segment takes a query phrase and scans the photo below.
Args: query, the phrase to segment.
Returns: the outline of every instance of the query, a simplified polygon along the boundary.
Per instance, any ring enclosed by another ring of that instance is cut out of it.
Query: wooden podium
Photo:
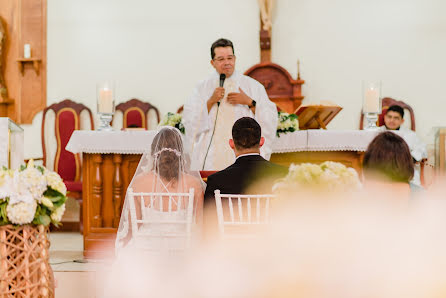
[[[342,107],[338,106],[314,105],[307,106],[301,106],[294,112],[299,118],[299,130],[314,129],[327,129],[326,126],[342,109]]]

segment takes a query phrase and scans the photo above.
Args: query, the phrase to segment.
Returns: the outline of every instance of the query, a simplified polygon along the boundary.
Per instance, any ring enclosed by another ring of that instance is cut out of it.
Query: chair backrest
[[[188,193],[175,193],[133,192],[133,188],[128,188],[127,192],[129,203],[132,238],[136,247],[144,250],[155,251],[180,251],[188,248],[190,245],[192,226],[194,220],[193,216],[194,196],[194,189],[190,188]],[[144,211],[151,211],[158,215],[151,218],[144,218]],[[180,210],[185,210],[184,216],[177,216]],[[145,230],[144,225],[152,227]]]
[[[220,235],[225,238],[230,237],[246,236],[255,231],[249,229],[249,226],[258,226],[270,223],[270,214],[271,204],[275,196],[271,194],[265,194],[261,195],[257,194],[250,195],[234,194],[221,194],[219,190],[215,190],[215,197],[217,213],[218,224]]]
[[[384,116],[386,113],[389,107],[395,105],[401,106],[405,111],[405,116],[409,111],[410,121],[410,129],[414,131],[415,131],[416,126],[415,125],[415,121],[414,112],[411,106],[410,106],[402,101],[399,101],[389,97],[384,97],[386,98],[382,98],[382,112],[378,117],[378,121],[377,126],[383,126],[384,124]],[[360,123],[360,127],[361,131],[363,128],[364,120],[364,116],[361,112]]]
[[[135,98],[134,98],[126,102],[121,103],[116,106],[116,110],[122,112],[123,116],[123,128],[127,128],[131,127],[148,129],[149,125],[149,112],[154,111],[157,125],[160,121],[160,115],[158,109],[154,106],[147,102],[144,102]]]
[[[49,138],[47,126],[48,112],[53,111],[55,115],[54,122],[56,145],[56,149],[54,153],[53,170],[59,174],[64,181],[79,181],[81,177],[81,160],[79,154],[74,154],[66,150],[64,150],[74,130],[78,130],[81,129],[81,114],[84,110],[89,115],[90,129],[94,129],[94,123],[92,114],[89,108],[82,104],[74,102],[68,98],[60,102],[50,105],[43,110],[42,123],[42,140],[43,162],[44,166],[48,166],[49,160],[47,137]]]

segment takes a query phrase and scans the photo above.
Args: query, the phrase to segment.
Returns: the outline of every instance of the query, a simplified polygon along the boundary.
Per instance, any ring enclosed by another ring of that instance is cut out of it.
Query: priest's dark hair
[[[235,122],[232,129],[232,136],[236,149],[240,150],[241,149],[248,149],[258,147],[260,143],[261,135],[261,128],[257,121],[250,117],[242,117]]]
[[[400,114],[403,119],[404,117],[404,110],[401,106],[395,105],[393,105],[388,108],[386,113],[390,111],[396,112]]]
[[[214,59],[215,55],[215,48],[220,47],[231,47],[233,52],[233,54],[235,54],[233,44],[230,40],[222,38],[220,38],[212,44],[211,49],[211,56],[212,60]]]
[[[364,156],[363,165],[363,169],[365,178],[372,177],[372,176],[386,178],[392,181],[399,182],[404,182],[408,183],[413,177],[414,173],[414,165],[410,150],[403,138],[392,132],[387,131],[376,136],[369,145]]]

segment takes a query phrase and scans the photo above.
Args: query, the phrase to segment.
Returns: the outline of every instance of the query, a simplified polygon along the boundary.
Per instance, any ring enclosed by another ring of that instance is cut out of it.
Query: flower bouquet
[[[4,168],[0,170],[0,226],[9,224],[18,225],[31,224],[48,226],[51,222],[58,227],[65,210],[66,192],[66,187],[61,178],[57,173],[48,170],[41,166],[35,166],[31,159],[27,166],[23,166],[17,170],[11,170]]]
[[[314,190],[331,192],[336,191],[342,191],[357,190],[361,188],[361,183],[355,169],[349,167],[337,162],[327,161],[320,164],[305,163],[297,165],[293,164],[290,167],[287,176],[275,183],[273,187],[273,192],[289,192],[294,193],[299,188]]]
[[[162,120],[159,125],[160,126],[170,126],[175,127],[183,134],[185,134],[185,128],[182,122],[182,116],[181,114],[168,112],[167,114]]]
[[[49,243],[47,236],[49,224],[59,225],[65,210],[66,192],[66,187],[59,175],[40,166],[35,166],[32,160],[26,165],[17,170],[0,169],[0,285],[0,293],[10,296],[25,297],[54,297],[54,291],[52,285],[52,275],[49,263]]]
[[[291,114],[280,111],[278,113],[278,117],[279,119],[276,134],[279,138],[281,133],[285,133],[297,131],[299,130],[299,126],[298,117],[296,114]]]

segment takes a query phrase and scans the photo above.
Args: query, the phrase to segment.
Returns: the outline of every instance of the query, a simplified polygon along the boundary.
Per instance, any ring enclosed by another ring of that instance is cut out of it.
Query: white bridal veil
[[[135,174],[128,188],[133,190],[133,192],[156,193],[188,193],[190,188],[194,188],[195,197],[194,202],[194,220],[196,220],[197,208],[199,201],[196,194],[201,194],[201,200],[205,185],[202,180],[198,171],[190,171],[190,160],[189,155],[184,150],[182,136],[178,129],[171,127],[160,127],[152,142],[151,146],[143,155],[136,170]],[[115,246],[117,252],[122,248],[127,245],[132,238],[131,231],[130,205],[129,202],[130,198],[128,190],[127,192],[122,210]],[[166,203],[161,200],[152,200],[142,197],[144,204],[139,203],[135,206],[145,206],[139,208],[137,217],[152,216],[148,215],[147,210],[155,210],[158,216],[166,215],[163,208],[167,208]],[[179,213],[187,208],[187,203],[184,198],[178,198],[169,203],[169,210],[175,210]]]

